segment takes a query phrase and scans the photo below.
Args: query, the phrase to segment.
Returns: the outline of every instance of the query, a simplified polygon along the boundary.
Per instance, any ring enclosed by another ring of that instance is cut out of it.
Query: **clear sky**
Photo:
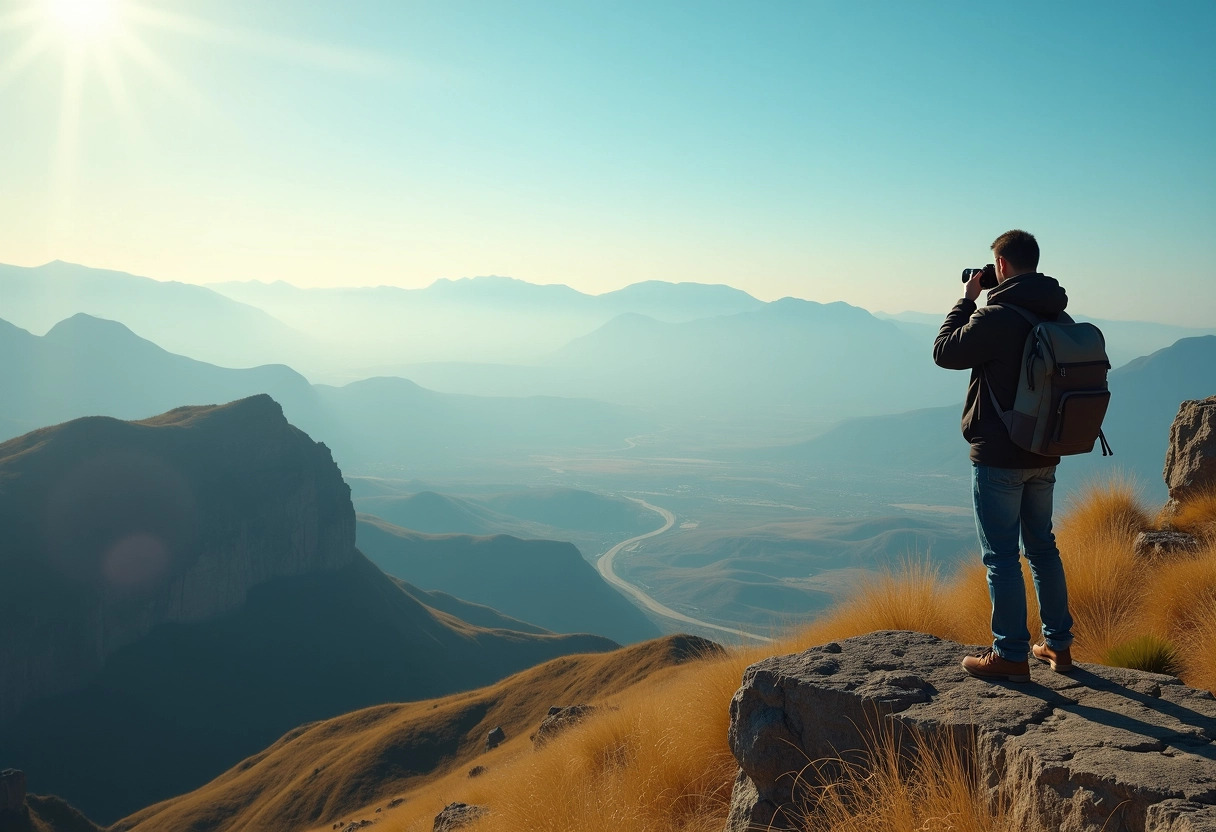
[[[32,266],[55,258],[175,280],[282,279],[301,285],[426,285],[437,278],[497,274],[597,293],[649,278],[730,283],[765,299],[789,295],[887,310],[944,311],[959,294],[958,271],[988,262],[988,242],[1011,226],[1035,232],[1044,251],[1041,267],[1069,287],[1074,306],[1091,315],[1200,325],[1216,323],[1216,2],[622,2],[411,2],[407,0],[0,0],[0,261]]]

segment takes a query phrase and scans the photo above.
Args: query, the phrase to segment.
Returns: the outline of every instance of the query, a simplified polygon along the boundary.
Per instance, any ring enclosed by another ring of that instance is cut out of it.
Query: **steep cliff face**
[[[21,767],[43,788],[105,823],[200,785],[298,725],[381,703],[429,698],[487,684],[558,655],[614,649],[616,644],[604,638],[477,627],[418,602],[355,549],[355,516],[348,489],[327,449],[287,423],[277,403],[264,395],[220,406],[182,408],[137,423],[94,417],[47,428],[0,445],[0,768]]]
[[[0,604],[8,613],[0,649],[0,724],[13,717],[26,702],[74,688],[95,674],[109,655],[167,622],[196,622],[227,613],[244,603],[251,588],[275,578],[341,569],[356,560],[354,517],[349,491],[327,449],[287,423],[278,404],[263,394],[222,406],[181,408],[140,423],[90,417],[41,430],[0,445],[0,527],[5,539],[0,551]]]

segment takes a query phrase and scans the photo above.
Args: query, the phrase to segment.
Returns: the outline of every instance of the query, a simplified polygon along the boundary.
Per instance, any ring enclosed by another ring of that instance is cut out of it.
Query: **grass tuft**
[[[1167,517],[1163,515],[1161,524],[1191,534],[1208,543],[1216,543],[1216,488],[1212,488],[1189,499],[1178,507],[1176,511]]]
[[[1169,675],[1178,675],[1183,667],[1177,648],[1167,640],[1150,634],[1141,636],[1107,650],[1103,657],[1103,663],[1107,665]]]
[[[880,729],[857,760],[827,760],[811,767],[816,785],[810,786],[803,810],[802,828],[808,832],[906,832],[910,830],[935,830],[961,832],[1014,832],[1004,800],[990,798],[981,786],[969,761],[973,756],[973,739],[963,746],[944,735],[932,738],[908,731],[902,741],[888,725]]]

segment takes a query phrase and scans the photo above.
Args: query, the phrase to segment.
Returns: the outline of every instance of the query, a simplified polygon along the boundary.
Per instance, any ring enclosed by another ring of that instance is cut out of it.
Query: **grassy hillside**
[[[528,747],[504,750],[485,776],[469,780],[461,770],[406,793],[403,805],[370,804],[350,818],[377,817],[396,832],[425,832],[443,805],[456,800],[487,806],[492,813],[468,828],[472,832],[571,832],[721,832],[736,766],[726,746],[727,706],[746,665],[768,654],[799,651],[815,644],[882,629],[913,629],[968,643],[988,643],[989,605],[983,570],[977,559],[948,577],[917,565],[885,574],[806,629],[767,647],[733,650],[723,658],[694,664],[641,682],[617,695],[603,697],[618,708],[597,716],[535,753]],[[1216,498],[1194,501],[1173,523],[1202,536],[1205,545],[1199,553],[1147,564],[1131,554],[1134,535],[1158,522],[1127,486],[1115,484],[1089,490],[1062,514],[1058,527],[1076,621],[1074,654],[1080,662],[1113,662],[1121,645],[1148,636],[1172,649],[1177,671],[1188,685],[1216,689]],[[860,832],[918,829],[1011,830],[979,798],[979,788],[949,756],[906,776],[890,766],[867,778],[841,785],[859,799],[829,802],[810,829],[843,829]]]
[[[403,790],[421,788],[453,772],[459,779],[474,762],[492,767],[530,745],[528,739],[552,705],[568,705],[611,696],[643,680],[660,677],[670,668],[696,661],[714,649],[711,643],[685,636],[673,636],[606,654],[569,656],[545,663],[486,688],[437,700],[379,706],[304,726],[285,734],[277,743],[244,761],[202,788],[137,813],[111,827],[116,832],[170,832],[233,829],[296,830],[352,818],[366,805],[385,802]],[[509,741],[494,752],[483,753],[487,732],[500,725]]]

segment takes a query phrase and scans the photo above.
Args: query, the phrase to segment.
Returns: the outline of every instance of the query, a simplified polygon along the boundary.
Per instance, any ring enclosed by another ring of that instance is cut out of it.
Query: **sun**
[[[94,40],[112,35],[118,27],[121,15],[120,0],[43,0],[44,12],[51,27],[60,33],[74,39]]]

